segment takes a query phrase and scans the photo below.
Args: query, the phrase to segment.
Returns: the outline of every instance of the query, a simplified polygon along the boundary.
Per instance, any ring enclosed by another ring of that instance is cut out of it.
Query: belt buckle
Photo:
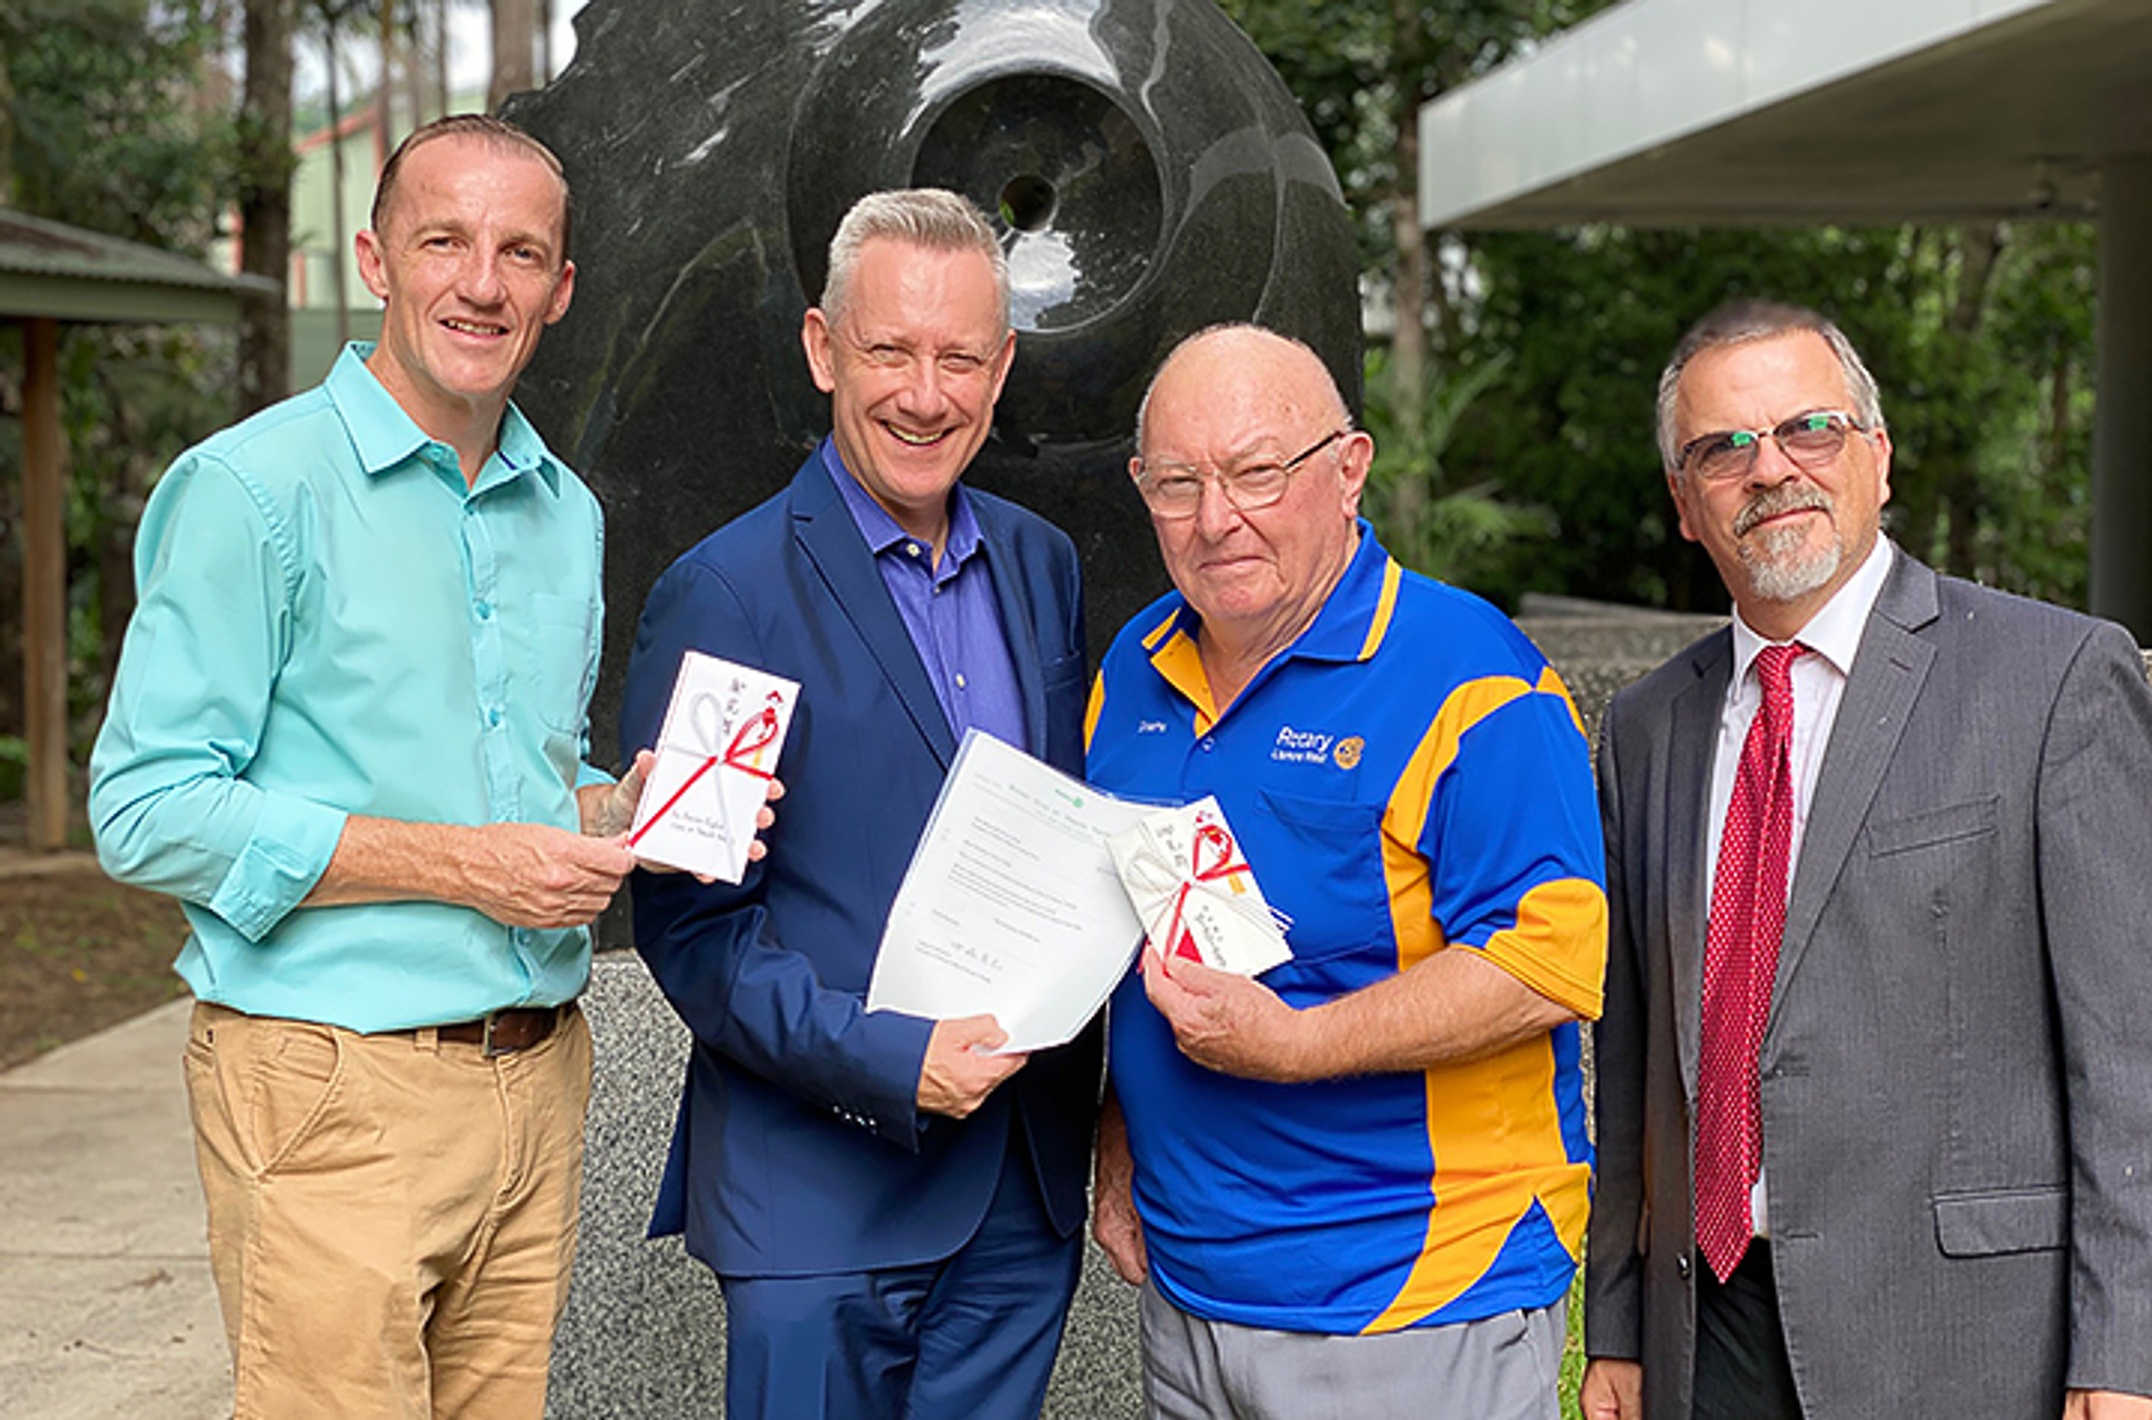
[[[482,1050],[482,1058],[493,1059],[513,1052],[510,1048],[497,1046],[495,1040],[495,1030],[499,1016],[499,1012],[488,1012],[483,1019],[483,1024],[481,1044]]]

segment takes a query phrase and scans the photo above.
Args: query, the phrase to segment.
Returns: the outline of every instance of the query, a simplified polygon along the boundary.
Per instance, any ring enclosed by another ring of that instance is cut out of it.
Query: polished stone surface
[[[824,279],[826,242],[849,204],[871,190],[935,183],[965,192],[995,219],[1010,258],[1019,354],[972,479],[1038,510],[1072,533],[1085,560],[1094,650],[1166,584],[1146,518],[1125,472],[1137,402],[1154,365],[1180,337],[1220,320],[1255,319],[1303,337],[1326,359],[1357,408],[1361,354],[1353,231],[1328,162],[1287,90],[1253,46],[1209,0],[595,0],[579,13],[576,61],[546,90],[514,100],[507,112],[559,151],[574,189],[578,286],[569,316],[543,339],[517,399],[601,496],[608,516],[607,653],[594,708],[597,756],[611,759],[621,674],[644,592],[667,563],[706,532],[779,489],[827,426],[827,402],[810,384],[799,343],[800,319]]]
[[[971,480],[1044,513],[1074,536],[1085,563],[1093,650],[1166,585],[1148,522],[1125,473],[1137,403],[1154,366],[1180,337],[1220,321],[1255,319],[1308,341],[1358,408],[1360,352],[1354,235],[1328,163],[1281,80],[1209,0],[596,0],[577,15],[578,56],[556,83],[507,110],[561,154],[575,195],[576,300],[523,379],[517,400],[597,491],[608,516],[607,651],[592,714],[595,757],[612,758],[620,681],[643,593],[668,563],[702,535],[780,489],[828,426],[827,400],[812,388],[799,345],[800,320],[824,279],[826,245],[845,209],[870,190],[940,184],[970,195],[996,222],[1010,260],[1018,356]],[[672,1121],[686,1037],[633,956],[602,955],[586,1000],[598,1042],[581,1247],[573,1296],[556,1345],[552,1414],[589,1417],[715,1414],[722,1379],[721,1304],[709,1275],[673,1242],[641,1241]],[[1092,1250],[1047,1412],[1072,1418],[1137,1414],[1133,1294],[1108,1276]],[[624,943],[625,918],[611,914],[600,940]]]

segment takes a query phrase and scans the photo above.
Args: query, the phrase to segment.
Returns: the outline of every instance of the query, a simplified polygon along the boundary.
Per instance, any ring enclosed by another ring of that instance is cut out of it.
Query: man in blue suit
[[[987,1054],[1005,1038],[990,1016],[936,1022],[863,1007],[886,916],[959,740],[973,726],[1079,773],[1086,665],[1077,561],[1071,540],[1036,515],[957,482],[983,441],[1014,352],[1005,263],[991,228],[969,202],[943,191],[871,194],[849,212],[831,244],[828,282],[801,335],[817,386],[832,396],[833,431],[780,494],[709,536],[666,571],[648,597],[630,664],[621,728],[630,751],[653,742],[683,651],[697,649],[797,679],[803,688],[777,772],[790,792],[769,856],[736,888],[639,873],[634,884],[637,947],[696,1039],[652,1233],[685,1231],[689,1249],[716,1271],[727,1303],[727,1410],[737,1416],[1036,1416],[1079,1267],[1086,1172],[1100,1072],[1097,1034],[1032,1057]]]

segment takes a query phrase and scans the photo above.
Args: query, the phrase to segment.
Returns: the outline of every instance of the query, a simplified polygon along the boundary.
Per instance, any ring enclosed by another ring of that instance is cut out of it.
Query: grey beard
[[[1846,549],[1835,529],[1828,543],[1812,551],[1803,551],[1803,530],[1796,527],[1769,530],[1740,544],[1740,557],[1748,572],[1751,592],[1764,601],[1785,602],[1796,600],[1827,585],[1844,560]]]
[[[1804,554],[1805,532],[1799,527],[1769,529],[1751,538],[1744,536],[1762,519],[1799,508],[1815,508],[1831,514],[1835,509],[1828,495],[1813,486],[1786,485],[1760,494],[1744,506],[1736,520],[1735,533],[1743,538],[1737,551],[1748,572],[1751,592],[1762,600],[1774,602],[1794,601],[1827,585],[1844,560],[1847,550],[1834,524],[1830,542],[1815,551]]]

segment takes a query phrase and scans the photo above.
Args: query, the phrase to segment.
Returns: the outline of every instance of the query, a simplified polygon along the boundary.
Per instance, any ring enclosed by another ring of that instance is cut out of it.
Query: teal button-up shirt
[[[176,966],[198,997],[252,1014],[323,1021],[365,1032],[449,1023],[510,1006],[568,1001],[588,978],[588,932],[511,929],[473,910],[432,902],[300,908],[327,866],[349,815],[456,824],[521,821],[576,828],[575,786],[603,778],[583,765],[602,630],[602,520],[595,498],[511,406],[495,453],[467,489],[453,448],[428,438],[365,368],[368,345],[348,347],[323,385],[265,410],[181,455],[156,486],[143,515],[134,558],[139,597],[91,765],[90,809],[102,862],[113,877],[180,897],[192,929]]]

